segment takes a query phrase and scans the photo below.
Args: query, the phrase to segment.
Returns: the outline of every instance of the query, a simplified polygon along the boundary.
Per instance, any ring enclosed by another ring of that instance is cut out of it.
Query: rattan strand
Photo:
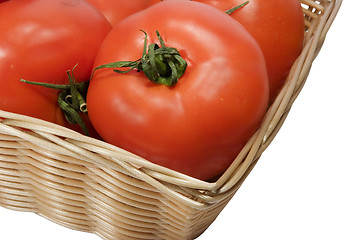
[[[295,100],[303,87],[313,62],[320,50],[330,27],[341,5],[342,0],[302,0],[305,23],[305,43],[303,51],[293,66],[284,87],[268,111],[261,127],[248,142],[228,170],[215,182],[204,182],[151,163],[135,155],[107,143],[81,135],[68,129],[40,120],[0,110],[0,206],[19,211],[34,212],[54,222],[72,229],[94,233],[105,240],[128,239],[193,239],[202,233],[215,219],[236,192],[256,164],[264,150],[269,146],[284,122]]]

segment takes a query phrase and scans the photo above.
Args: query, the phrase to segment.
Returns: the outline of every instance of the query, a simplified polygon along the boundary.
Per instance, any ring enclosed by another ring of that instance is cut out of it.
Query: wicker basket
[[[209,183],[192,178],[151,163],[137,156],[104,142],[87,137],[57,125],[37,119],[0,110],[0,206],[15,210],[34,212],[68,228],[95,233],[102,238],[110,240],[137,239],[193,239],[200,235],[215,219],[239,188],[282,125],[293,103],[304,84],[313,62],[323,43],[327,32],[341,5],[342,0],[302,0],[306,25],[306,42],[302,53],[294,65],[285,85],[276,100],[268,111],[262,126],[250,140],[226,172],[215,182]]]

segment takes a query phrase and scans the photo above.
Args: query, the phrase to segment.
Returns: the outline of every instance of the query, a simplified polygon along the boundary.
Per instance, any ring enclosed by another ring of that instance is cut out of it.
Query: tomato
[[[59,90],[56,90],[20,82],[20,78],[30,81],[57,84],[69,84],[66,71],[72,69],[78,64],[74,72],[77,83],[87,81],[91,74],[94,59],[100,45],[111,28],[108,22],[103,15],[85,1],[77,0],[17,0],[4,2],[0,6],[0,109],[33,117],[70,127],[58,105]]]
[[[149,0],[148,6],[150,6],[162,1],[163,0]]]
[[[156,43],[163,48],[155,31],[158,31],[166,47],[176,48],[187,65],[186,71],[174,85],[168,86],[150,81],[143,72],[133,69],[126,73],[117,73],[110,68],[104,68],[96,70],[90,82],[87,98],[89,116],[95,128],[106,141],[138,155],[152,162],[202,180],[207,180],[224,172],[232,162],[249,138],[258,128],[266,111],[268,102],[268,82],[264,57],[259,46],[253,38],[238,22],[217,9],[204,4],[190,1],[181,1],[173,0],[156,4],[119,22],[112,30],[104,41],[95,60],[95,67],[118,61],[136,60],[142,57],[145,38],[150,48],[150,43]],[[158,55],[158,67],[162,69],[170,68],[170,64],[162,61],[162,57]],[[160,76],[166,78],[172,74],[164,70]],[[175,61],[173,65],[181,65]],[[119,68],[125,70],[129,68]]]
[[[272,102],[283,85],[292,65],[301,52],[303,47],[304,35],[304,19],[301,5],[299,0],[250,0],[247,5],[233,12],[231,16],[243,25],[249,31],[259,44],[264,54],[266,60],[270,84],[270,98]],[[228,10],[245,2],[245,0],[194,0],[205,3],[224,11]]]
[[[128,16],[144,9],[148,6],[150,0],[133,0],[129,1],[113,0],[87,0],[88,2],[98,9],[98,10],[104,14],[104,15],[112,25],[114,25],[118,22],[124,18]]]

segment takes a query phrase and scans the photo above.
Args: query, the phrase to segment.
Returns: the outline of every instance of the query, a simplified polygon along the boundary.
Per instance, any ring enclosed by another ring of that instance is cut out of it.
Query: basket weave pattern
[[[102,238],[107,240],[124,239],[193,239],[200,235],[215,219],[236,192],[281,127],[294,101],[304,85],[312,64],[341,5],[340,0],[302,0],[306,27],[306,35],[304,49],[292,68],[285,85],[274,103],[269,109],[261,127],[250,140],[226,172],[215,182],[210,183],[198,180],[151,163],[135,155],[107,143],[87,137],[60,126],[37,119],[0,110],[0,206],[15,210],[34,212],[68,228],[95,233]]]

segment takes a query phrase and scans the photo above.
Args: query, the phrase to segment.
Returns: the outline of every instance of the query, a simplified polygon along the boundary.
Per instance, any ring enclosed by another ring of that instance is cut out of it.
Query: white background
[[[360,240],[360,234],[360,113],[360,47],[358,8],[360,10],[360,1],[353,0],[344,2],[336,19],[328,34],[320,54],[314,62],[306,84],[278,135],[263,155],[255,168],[232,200],[210,227],[198,240],[241,240],[323,240]],[[0,207],[0,239],[7,240],[35,239],[40,240],[101,240],[97,236],[64,228],[34,214],[11,211]]]

